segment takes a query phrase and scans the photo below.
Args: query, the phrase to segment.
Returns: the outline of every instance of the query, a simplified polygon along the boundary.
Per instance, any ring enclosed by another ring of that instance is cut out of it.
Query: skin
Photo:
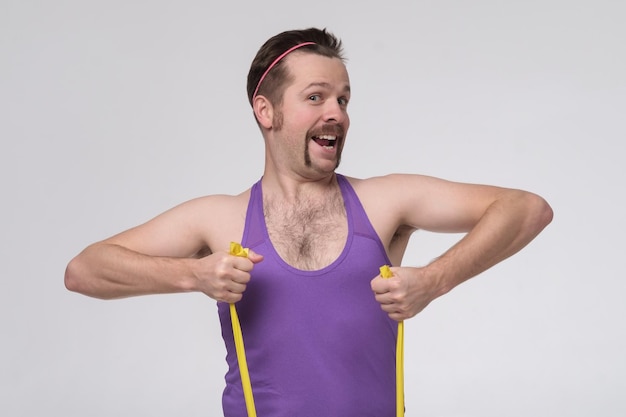
[[[368,179],[348,178],[355,190],[392,263],[393,279],[371,278],[372,295],[391,318],[400,321],[415,316],[436,298],[522,249],[552,220],[552,210],[543,198],[526,191],[484,185],[466,184],[413,174],[392,174]],[[275,107],[263,96],[254,97],[253,108],[263,134],[266,152],[263,185],[266,221],[273,245],[286,262],[299,269],[319,269],[331,263],[341,253],[347,234],[347,222],[342,206],[335,174],[350,124],[348,109],[350,86],[347,70],[341,60],[298,51],[285,57],[285,63],[294,80],[286,89],[280,106]],[[238,241],[243,234],[245,215],[250,193],[249,189],[237,195],[211,195],[188,201],[138,226],[87,247],[67,264],[65,283],[68,289],[93,297],[108,299],[159,293],[201,292],[218,301],[236,302],[241,299],[255,264],[263,261],[262,255],[251,252],[248,259],[227,254],[230,241]],[[461,240],[429,265],[421,267],[399,267],[412,232],[419,229],[440,232],[466,232]],[[321,146],[311,138],[326,133],[338,135],[335,147]]]

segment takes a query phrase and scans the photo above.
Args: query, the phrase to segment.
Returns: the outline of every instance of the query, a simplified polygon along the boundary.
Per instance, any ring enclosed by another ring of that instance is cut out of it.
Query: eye
[[[344,97],[338,99],[338,103],[342,106],[347,106],[348,104],[348,99]]]
[[[312,101],[316,102],[321,100],[321,96],[318,94],[314,94],[309,96],[309,100]]]

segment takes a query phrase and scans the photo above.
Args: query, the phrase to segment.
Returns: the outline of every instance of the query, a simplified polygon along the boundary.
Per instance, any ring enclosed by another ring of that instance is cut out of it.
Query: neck
[[[309,198],[317,196],[328,195],[329,190],[337,190],[337,181],[335,172],[322,176],[313,178],[309,178],[293,173],[286,175],[274,174],[265,172],[262,180],[264,195],[269,199],[280,199],[285,202],[291,202],[300,201],[302,196]]]

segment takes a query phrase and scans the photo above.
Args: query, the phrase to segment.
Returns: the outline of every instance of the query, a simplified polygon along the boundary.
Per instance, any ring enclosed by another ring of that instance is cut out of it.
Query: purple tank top
[[[242,245],[264,255],[264,260],[254,266],[251,280],[241,301],[236,305],[241,325],[256,410],[259,417],[391,417],[395,416],[395,352],[397,324],[382,311],[370,288],[370,282],[379,272],[379,267],[390,263],[384,249],[351,185],[343,176],[337,175],[347,215],[348,237],[343,251],[333,263],[321,270],[303,271],[290,266],[281,259],[270,242],[264,219],[261,181],[252,186],[245,224]],[[227,353],[226,387],[223,394],[223,410],[226,417],[247,417],[232,331],[228,305],[218,302],[218,310]]]

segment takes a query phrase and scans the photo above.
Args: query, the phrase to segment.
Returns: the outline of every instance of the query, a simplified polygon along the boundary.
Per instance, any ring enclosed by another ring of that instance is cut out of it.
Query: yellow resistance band
[[[243,339],[241,328],[237,312],[234,303],[230,303],[230,312],[238,363],[240,371],[245,402],[248,416],[251,417],[256,417],[256,412],[249,374],[247,364]],[[237,243],[231,242],[230,247],[230,254],[235,256],[248,257],[248,249],[243,247]]]
[[[404,375],[403,371],[404,367],[404,324],[402,320],[398,324],[398,328],[396,348],[396,417],[404,417]],[[380,266],[380,273],[383,278],[391,278],[393,275],[388,265]]]

